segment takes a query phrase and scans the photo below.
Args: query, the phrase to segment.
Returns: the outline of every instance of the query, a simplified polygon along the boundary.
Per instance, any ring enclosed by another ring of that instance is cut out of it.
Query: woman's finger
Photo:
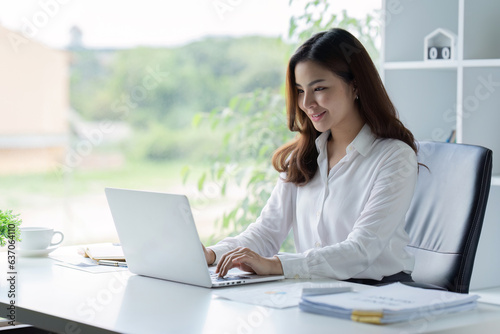
[[[255,258],[255,253],[249,249],[244,247],[239,247],[224,254],[218,264],[216,268],[216,273],[218,273],[220,277],[224,277],[230,269],[236,267],[240,267],[240,265],[244,265],[245,267],[244,269],[248,271],[248,267],[253,271],[253,266],[243,262],[245,261],[250,261],[255,262],[251,260]]]
[[[233,255],[234,251],[232,251],[227,253],[222,256],[221,260],[218,265],[216,271],[219,275],[219,277],[224,277],[231,268],[233,267],[232,262]]]

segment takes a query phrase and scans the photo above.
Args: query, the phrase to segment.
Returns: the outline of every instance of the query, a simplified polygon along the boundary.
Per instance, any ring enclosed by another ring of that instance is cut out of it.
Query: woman
[[[296,139],[277,150],[273,157],[273,164],[281,176],[259,218],[238,236],[224,239],[216,245],[204,249],[208,265],[217,263],[216,272],[223,277],[233,266],[262,275],[273,274],[284,274],[286,278],[314,278],[327,277],[373,284],[396,281],[411,281],[414,259],[406,249],[409,239],[404,229],[406,213],[411,201],[417,177],[416,145],[412,133],[398,120],[396,111],[387,94],[376,69],[367,52],[358,40],[344,29],[333,29],[315,35],[303,44],[290,59],[287,71],[287,113],[290,130],[300,133]],[[276,254],[291,228],[293,230],[297,254]]]

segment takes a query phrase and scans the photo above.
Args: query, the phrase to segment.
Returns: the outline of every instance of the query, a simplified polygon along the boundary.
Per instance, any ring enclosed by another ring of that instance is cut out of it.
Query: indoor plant
[[[6,246],[8,240],[12,240],[11,244],[16,241],[20,241],[20,232],[19,227],[22,221],[19,217],[19,214],[13,214],[11,209],[6,211],[0,210],[0,247]]]

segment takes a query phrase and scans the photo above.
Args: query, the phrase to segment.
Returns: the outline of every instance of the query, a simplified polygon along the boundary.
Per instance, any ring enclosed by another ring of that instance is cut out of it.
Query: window
[[[238,135],[236,122],[261,121],[273,116],[261,114],[256,118],[256,110],[276,111],[273,126],[285,128],[283,100],[274,99],[281,94],[286,61],[300,36],[288,37],[290,17],[303,16],[306,1],[231,1],[225,0],[160,2],[156,1],[93,1],[71,2],[60,0],[6,2],[0,5],[0,88],[3,93],[0,102],[0,208],[20,213],[24,226],[50,226],[65,233],[65,244],[118,241],[104,193],[105,186],[182,193],[189,196],[202,240],[212,240],[218,229],[226,228],[242,217],[240,211],[231,211],[237,201],[245,199],[249,178],[254,176],[266,192],[271,184],[264,182],[277,176],[268,174],[269,163],[258,165],[242,147],[268,161],[278,142],[264,148]],[[359,18],[355,23],[360,32],[376,28],[376,23],[365,24],[364,17],[381,5],[372,1],[356,2],[342,1],[327,11],[339,14],[334,24],[349,24],[340,11],[346,7],[349,14]],[[217,165],[213,159],[229,148],[223,143],[241,145],[238,151],[246,164],[255,167],[252,174],[237,168],[238,162],[225,161]],[[305,21],[298,21],[298,31],[307,29]],[[236,173],[242,173],[245,182],[238,183]],[[320,17],[312,4],[313,21]],[[249,213],[257,214],[258,206]]]

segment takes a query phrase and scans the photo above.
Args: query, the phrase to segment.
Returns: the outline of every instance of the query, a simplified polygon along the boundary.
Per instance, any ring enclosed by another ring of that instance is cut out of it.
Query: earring
[[[357,100],[359,100],[359,96],[357,94],[355,98]]]

